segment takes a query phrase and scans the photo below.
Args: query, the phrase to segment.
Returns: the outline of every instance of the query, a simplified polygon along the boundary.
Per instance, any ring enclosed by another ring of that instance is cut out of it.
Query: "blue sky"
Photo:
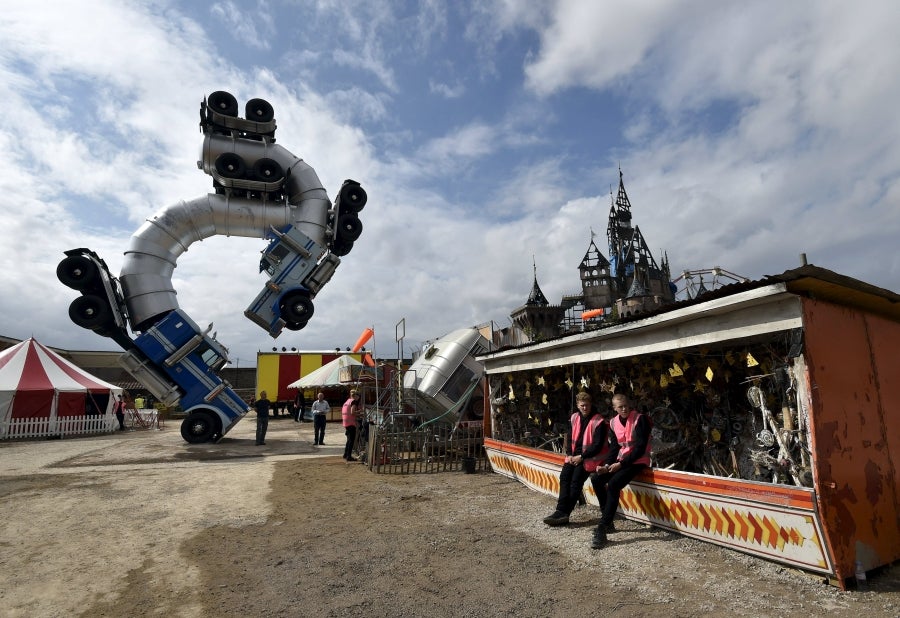
[[[313,166],[332,198],[345,177],[359,180],[369,193],[362,237],[316,300],[316,315],[305,329],[273,339],[241,315],[265,281],[257,270],[261,239],[219,237],[196,243],[180,258],[174,279],[180,305],[201,325],[213,322],[219,338],[244,367],[273,346],[318,349],[351,346],[364,327],[375,326],[378,354],[396,354],[395,325],[404,319],[406,352],[454,329],[492,321],[502,326],[530,292],[535,259],[540,285],[552,303],[579,288],[577,267],[595,229],[603,249],[607,214],[621,165],[634,216],[656,258],[666,251],[675,277],[680,271],[718,266],[753,279],[795,268],[803,252],[811,263],[900,292],[900,123],[898,119],[900,2],[543,1],[415,2],[386,1],[196,2],[52,1],[36,5],[0,0],[0,151],[6,156],[0,178],[0,334],[71,349],[115,349],[111,342],[71,325],[66,310],[75,293],[58,283],[54,271],[65,249],[90,246],[118,273],[130,236],[146,218],[166,206],[211,192],[211,178],[198,170],[200,100],[214,90],[229,90],[240,102],[259,96],[274,104],[280,144]]]

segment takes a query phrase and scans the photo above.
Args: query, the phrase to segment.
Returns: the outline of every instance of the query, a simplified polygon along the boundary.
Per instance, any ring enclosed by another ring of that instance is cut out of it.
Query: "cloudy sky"
[[[378,355],[394,356],[398,322],[405,322],[404,352],[460,327],[493,321],[502,326],[530,292],[535,260],[539,283],[551,303],[579,290],[578,267],[595,229],[598,247],[605,248],[606,219],[621,165],[635,220],[657,259],[666,251],[675,277],[684,270],[717,266],[753,279],[795,268],[804,252],[811,263],[900,292],[900,120],[896,111],[900,95],[900,4],[889,0],[856,2],[493,0],[470,1],[322,0],[223,2],[93,0],[28,3],[0,0],[0,151],[5,155],[0,178],[0,334],[72,349],[115,349],[111,341],[71,325],[66,308],[76,294],[58,282],[54,270],[67,248],[92,247],[118,275],[131,234],[158,209],[211,192],[211,178],[197,169],[199,103],[211,91],[228,90],[242,102],[258,96],[274,104],[279,143],[314,167],[332,199],[344,178],[359,180],[369,193],[362,237],[316,300],[316,315],[305,329],[273,339],[242,315],[265,281],[257,271],[262,239],[215,237],[194,245],[180,258],[174,279],[180,305],[203,327],[210,322],[239,365],[255,363],[257,351],[281,346],[314,349],[351,346],[364,327],[375,326]]]

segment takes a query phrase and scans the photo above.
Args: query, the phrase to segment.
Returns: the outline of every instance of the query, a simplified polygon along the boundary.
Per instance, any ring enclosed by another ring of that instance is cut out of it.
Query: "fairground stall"
[[[555,497],[562,462],[562,438],[579,389],[591,392],[598,407],[608,415],[612,393],[626,392],[639,410],[651,415],[654,467],[636,478],[621,496],[621,516],[823,575],[843,588],[858,566],[867,571],[900,559],[900,496],[897,489],[900,452],[900,295],[814,266],[805,266],[764,280],[734,284],[658,311],[619,320],[597,329],[482,355],[488,379],[485,447],[493,470]],[[588,482],[584,497],[595,506],[598,502]]]

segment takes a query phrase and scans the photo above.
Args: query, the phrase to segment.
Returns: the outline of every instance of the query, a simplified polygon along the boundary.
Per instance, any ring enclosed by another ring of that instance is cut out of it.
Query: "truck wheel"
[[[367,203],[367,193],[361,186],[348,183],[340,190],[340,199],[341,207],[346,209],[351,212],[355,213],[359,213]]]
[[[275,160],[268,158],[261,158],[254,163],[252,169],[254,175],[258,180],[271,183],[276,182],[284,177],[284,171],[281,165]]]
[[[215,166],[217,173],[226,178],[234,178],[239,179],[244,177],[246,172],[246,164],[242,157],[234,153],[228,152],[219,155],[215,162]]]
[[[338,227],[339,237],[343,240],[353,242],[359,238],[363,230],[363,226],[361,220],[354,214],[345,214],[340,216],[338,223]]]
[[[112,320],[112,316],[110,308],[105,299],[95,295],[85,295],[74,300],[69,307],[69,317],[75,324],[81,327],[92,330],[99,330],[108,326]]]
[[[263,123],[273,120],[274,116],[274,110],[271,104],[266,100],[258,98],[247,100],[245,107],[245,118],[248,120]]]
[[[226,91],[215,91],[208,96],[207,100],[207,104],[209,108],[218,113],[225,116],[236,117],[238,114],[238,104],[236,98],[230,93]]]
[[[211,441],[217,430],[216,423],[212,414],[202,411],[190,413],[181,424],[181,434],[184,440],[191,444],[197,444]]]
[[[59,263],[56,272],[58,279],[65,285],[79,291],[83,291],[91,288],[96,284],[99,272],[95,264],[88,257],[75,255],[76,256],[68,256]]]
[[[307,293],[299,291],[289,292],[283,296],[280,302],[281,318],[288,324],[301,324],[305,326],[311,318],[314,312],[314,305]]]
[[[354,243],[351,241],[336,241],[332,246],[331,250],[334,255],[338,257],[342,257],[348,254],[352,250]]]

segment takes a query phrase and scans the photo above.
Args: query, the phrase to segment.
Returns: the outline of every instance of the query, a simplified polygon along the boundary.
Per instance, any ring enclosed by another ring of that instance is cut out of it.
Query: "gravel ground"
[[[823,578],[622,519],[604,550],[590,550],[590,535],[599,515],[593,507],[579,507],[569,528],[550,528],[540,523],[555,501],[497,474],[378,475],[341,459],[341,430],[329,424],[325,447],[312,447],[312,424],[273,418],[266,447],[253,445],[253,421],[243,421],[218,445],[185,445],[174,422],[162,431],[140,431],[66,440],[0,443],[0,615],[6,617],[31,616],[348,616],[547,617],[601,612],[605,616],[805,616],[814,615],[890,617],[900,616],[900,568],[896,565],[871,573],[867,592],[843,592],[823,582]]]

